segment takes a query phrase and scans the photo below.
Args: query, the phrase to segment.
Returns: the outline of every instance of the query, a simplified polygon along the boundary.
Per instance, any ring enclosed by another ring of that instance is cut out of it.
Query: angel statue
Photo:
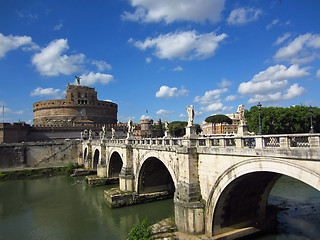
[[[193,104],[192,106],[191,104],[189,108],[187,105],[186,109],[188,113],[189,118],[188,119],[188,127],[191,126],[193,126],[194,114]]]

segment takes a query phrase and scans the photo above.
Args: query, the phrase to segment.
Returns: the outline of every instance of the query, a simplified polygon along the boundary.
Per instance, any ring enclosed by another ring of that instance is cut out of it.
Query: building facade
[[[39,127],[55,127],[78,126],[92,124],[117,124],[117,119],[118,105],[115,103],[107,101],[101,101],[97,99],[97,93],[94,88],[78,85],[72,85],[68,84],[65,99],[49,100],[37,102],[33,104],[34,120],[34,126]]]

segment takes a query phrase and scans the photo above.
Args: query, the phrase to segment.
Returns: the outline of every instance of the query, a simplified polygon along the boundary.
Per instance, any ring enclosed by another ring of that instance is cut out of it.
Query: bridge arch
[[[88,156],[88,147],[85,147],[84,151],[83,156],[84,161],[86,161]]]
[[[247,226],[252,226],[264,220],[265,217],[269,194],[271,190],[278,178],[284,175],[294,178],[311,186],[320,191],[320,182],[319,184],[320,175],[314,172],[310,169],[293,162],[277,158],[255,158],[242,161],[229,168],[221,174],[212,188],[209,195],[206,206],[206,234],[210,236],[221,233],[226,232],[228,227],[240,228]]]
[[[108,177],[119,177],[119,175],[121,171],[123,165],[123,161],[121,156],[120,155],[117,151],[113,151],[111,155],[110,156],[108,167]]]
[[[172,194],[174,193],[176,184],[173,172],[166,164],[157,157],[151,156],[145,158],[143,162],[142,161],[137,170],[137,177],[136,181],[137,191],[139,194],[144,193],[158,192],[163,191],[167,191]]]
[[[92,163],[92,167],[93,169],[97,169],[97,166],[99,162],[100,157],[100,153],[99,149],[95,149]]]

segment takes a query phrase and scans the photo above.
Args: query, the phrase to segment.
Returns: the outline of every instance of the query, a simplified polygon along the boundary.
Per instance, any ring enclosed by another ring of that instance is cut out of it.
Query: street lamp
[[[313,122],[312,116],[313,112],[313,109],[311,105],[310,105],[309,109],[310,115],[311,128],[309,132],[310,133],[314,133]]]
[[[257,106],[259,111],[259,130],[258,135],[262,135],[261,119],[261,114],[260,109],[261,111],[262,104],[259,102]]]

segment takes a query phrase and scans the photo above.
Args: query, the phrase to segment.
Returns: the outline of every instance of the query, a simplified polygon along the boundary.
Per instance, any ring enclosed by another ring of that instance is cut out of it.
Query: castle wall
[[[95,124],[117,124],[117,116],[118,106],[114,102],[102,101],[97,100],[97,94],[94,89],[86,86],[74,85],[68,85],[65,99],[41,101],[33,104],[34,120],[34,126],[51,126],[55,127],[68,126],[72,126],[79,121],[86,121]]]

